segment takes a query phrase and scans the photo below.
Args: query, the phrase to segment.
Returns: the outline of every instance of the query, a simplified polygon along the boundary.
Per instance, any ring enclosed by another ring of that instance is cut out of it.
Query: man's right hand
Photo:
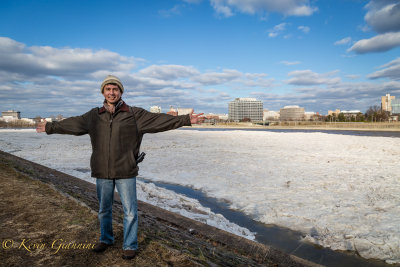
[[[39,122],[37,126],[36,131],[38,133],[45,132],[45,127],[47,122],[45,119],[43,122]]]

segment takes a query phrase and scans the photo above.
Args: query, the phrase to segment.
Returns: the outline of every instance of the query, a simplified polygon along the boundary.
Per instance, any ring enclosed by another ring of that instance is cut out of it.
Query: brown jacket
[[[92,146],[92,153],[90,163],[92,173],[92,177],[113,179],[114,178],[126,178],[133,177],[138,175],[138,168],[134,156],[138,154],[140,141],[144,133],[155,133],[175,129],[184,126],[191,126],[190,115],[175,116],[151,113],[141,108],[133,107],[131,111],[129,106],[124,103],[114,114],[107,112],[104,107],[100,108],[94,108],[81,116],[71,117],[59,122],[46,123],[46,133],[51,134],[55,133],[62,134],[80,135],[89,134]],[[135,129],[137,122],[137,130]]]

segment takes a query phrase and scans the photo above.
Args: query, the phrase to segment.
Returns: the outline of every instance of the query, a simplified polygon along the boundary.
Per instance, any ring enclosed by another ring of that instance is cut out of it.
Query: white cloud
[[[290,66],[301,64],[301,62],[299,61],[281,61],[280,63],[285,65]]]
[[[350,43],[352,39],[351,37],[348,37],[344,38],[335,42],[334,45],[345,45]]]
[[[182,6],[180,5],[176,5],[169,9],[167,9],[159,10],[158,12],[160,16],[167,18],[172,17],[178,15],[182,14],[181,13]]]
[[[271,28],[268,32],[269,32],[268,36],[272,38],[276,37],[277,36],[283,32],[285,31],[286,27],[289,24],[285,23],[280,23],[282,24],[275,25],[272,30]]]
[[[348,49],[348,52],[352,51],[361,54],[375,52],[384,52],[394,48],[398,46],[400,46],[400,32],[388,32],[390,33],[386,33],[378,35],[369,39],[365,39],[357,41],[352,47]]]
[[[382,66],[380,66],[381,70],[375,72],[367,76],[371,79],[388,78],[395,81],[400,81],[400,58],[398,58]]]
[[[258,14],[269,13],[273,12],[282,14],[286,16],[309,16],[318,10],[316,7],[311,6],[308,0],[287,0],[283,1],[269,0],[253,0],[249,1],[237,0],[210,0],[211,4],[217,13],[227,17],[233,16],[235,11],[252,15],[258,13]]]
[[[342,80],[338,77],[330,77],[333,75],[337,73],[337,71],[335,71],[323,74],[316,73],[310,70],[298,70],[289,73],[290,79],[286,81],[287,84],[303,86],[317,85],[328,84],[336,84],[340,82]]]
[[[224,3],[224,0],[212,0],[210,1],[212,6],[216,12],[216,13],[221,15],[225,17],[230,17],[234,15],[233,11],[232,11],[231,7],[230,7]]]
[[[310,27],[306,26],[300,26],[297,28],[301,31],[302,31],[307,34],[308,33],[310,32]]]

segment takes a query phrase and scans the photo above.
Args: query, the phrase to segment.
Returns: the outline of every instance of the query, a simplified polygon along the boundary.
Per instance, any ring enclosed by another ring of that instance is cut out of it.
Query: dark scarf
[[[103,105],[106,110],[110,113],[113,114],[118,111],[120,107],[124,104],[124,102],[121,98],[114,107],[114,105],[108,105],[106,100],[105,99]]]

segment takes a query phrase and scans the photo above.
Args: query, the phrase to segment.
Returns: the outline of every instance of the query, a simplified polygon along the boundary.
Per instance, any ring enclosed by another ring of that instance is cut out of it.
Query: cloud
[[[368,3],[366,7],[369,10],[365,16],[365,20],[376,32],[381,33],[392,32],[396,32],[400,31],[400,3],[396,0],[373,0]]]
[[[139,75],[143,77],[150,77],[165,80],[170,80],[182,78],[186,78],[191,76],[199,74],[198,70],[194,68],[189,66],[175,65],[152,65],[139,71],[138,74]]]
[[[224,88],[242,88],[248,89],[273,87],[273,80],[263,73],[245,73],[232,69],[224,69],[220,71],[202,72],[191,66],[177,65],[171,64],[142,66],[145,60],[131,57],[126,57],[114,52],[106,50],[96,50],[77,48],[58,48],[47,46],[29,46],[6,37],[0,37],[0,106],[4,109],[13,109],[20,110],[23,116],[48,116],[61,113],[65,116],[80,115],[92,107],[101,105],[103,98],[99,89],[101,82],[107,74],[117,75],[123,82],[125,89],[123,98],[127,103],[147,108],[153,105],[165,106],[174,105],[189,106],[197,109],[226,110],[226,100],[230,94]],[[208,90],[210,85],[214,85],[225,90]],[[213,99],[208,102],[204,99]]]
[[[169,9],[165,9],[161,10],[158,11],[159,15],[165,18],[169,18],[177,15],[181,15],[181,11],[182,7],[181,5],[176,5]]]
[[[307,34],[308,33],[310,32],[310,27],[306,26],[299,26],[298,29],[299,30]]]
[[[371,0],[366,6],[367,12],[364,18],[365,20],[371,28],[379,34],[369,39],[363,39],[356,42],[347,52],[353,52],[361,54],[376,52],[386,52],[396,47],[400,46],[400,3],[396,0]]]
[[[301,62],[299,61],[281,61],[280,63],[285,65],[290,66],[301,64]]]
[[[299,70],[291,72],[287,75],[293,77],[286,81],[287,85],[288,84],[300,86],[304,86],[328,84],[336,84],[340,82],[342,80],[338,77],[330,77],[333,75],[337,73],[337,71],[327,73],[323,74],[316,73],[310,70]]]
[[[361,54],[375,52],[384,52],[394,48],[398,46],[400,46],[400,32],[388,32],[390,33],[386,33],[378,35],[369,39],[365,39],[357,41],[352,47],[348,49],[348,52],[352,51]]]
[[[210,72],[198,75],[199,76],[193,77],[190,79],[201,84],[206,85],[214,85],[226,83],[242,77],[243,74],[236,70],[226,69],[222,71],[224,72]]]
[[[344,38],[335,42],[334,45],[344,45],[349,44],[352,40],[352,38],[351,37],[347,37],[345,38]]]
[[[351,75],[346,75],[347,78],[353,80],[359,79],[360,77],[360,75],[359,75],[349,74]]]
[[[371,79],[388,78],[395,81],[400,81],[400,58],[398,58],[382,66],[380,66],[381,70],[375,72],[367,76],[367,77]]]
[[[272,38],[273,38],[279,35],[280,34],[284,31],[285,31],[286,27],[289,24],[285,23],[280,23],[282,24],[275,25],[272,30],[271,28],[268,32],[269,32],[268,36]]]
[[[28,77],[37,76],[61,76],[65,78],[82,76],[82,73],[93,73],[97,71],[106,70],[110,72],[128,71],[136,66],[136,62],[134,58],[125,57],[121,56],[116,53],[105,50],[94,51],[90,49],[74,48],[55,48],[47,46],[37,46],[27,47],[23,44],[6,37],[0,37],[0,69],[12,73],[17,73]]]
[[[254,0],[250,1],[236,0],[210,0],[212,6],[216,12],[216,13],[226,17],[234,16],[235,11],[252,15],[256,14],[269,13],[278,13],[282,14],[286,16],[309,16],[318,10],[316,7],[311,6],[308,0],[287,0],[283,1],[269,0]]]

